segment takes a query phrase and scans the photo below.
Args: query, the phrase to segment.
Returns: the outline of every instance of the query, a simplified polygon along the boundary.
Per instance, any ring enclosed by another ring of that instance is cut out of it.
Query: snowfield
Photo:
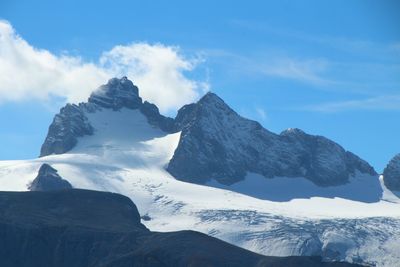
[[[0,161],[0,191],[25,191],[29,183],[34,179],[41,164],[46,163],[57,169],[59,174],[76,188],[81,188],[117,192],[130,197],[137,206],[143,218],[143,223],[153,231],[173,231],[187,229],[197,230],[259,253],[276,256],[299,255],[321,255],[327,260],[342,260],[365,263],[375,266],[400,266],[400,200],[383,186],[382,178],[366,175],[355,175],[348,184],[336,187],[318,187],[305,178],[281,178],[267,179],[257,174],[249,173],[245,180],[230,186],[226,186],[213,182],[205,186],[182,182],[175,179],[164,169],[175,152],[181,133],[169,134],[149,125],[146,118],[140,111],[122,108],[120,111],[104,110],[86,114],[95,131],[93,135],[80,138],[76,147],[68,153],[29,160],[7,161]]]

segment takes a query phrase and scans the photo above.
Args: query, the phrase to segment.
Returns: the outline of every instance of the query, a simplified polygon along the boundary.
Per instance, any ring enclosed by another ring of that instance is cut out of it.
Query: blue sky
[[[143,95],[162,106],[163,113],[172,115],[181,104],[192,101],[208,90],[215,92],[242,115],[259,121],[269,130],[279,132],[290,127],[298,127],[309,133],[327,136],[368,161],[380,172],[394,154],[400,153],[400,18],[400,1],[355,1],[198,1],[194,4],[187,1],[96,1],[21,1],[2,0],[0,4],[0,18],[3,24],[0,43],[0,159],[22,159],[36,157],[53,116],[66,101],[77,101],[111,74],[127,74],[143,88]],[[157,89],[167,95],[162,99],[157,98]],[[140,56],[149,53],[149,59]],[[145,70],[136,71],[137,65]]]

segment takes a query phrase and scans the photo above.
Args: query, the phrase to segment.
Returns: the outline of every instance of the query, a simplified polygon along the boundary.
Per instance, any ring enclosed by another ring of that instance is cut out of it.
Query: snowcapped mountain
[[[64,107],[52,123],[38,159],[0,162],[0,190],[25,191],[37,174],[38,170],[43,163],[49,164],[75,188],[80,188],[121,193],[131,198],[143,216],[143,222],[151,231],[172,231],[190,229],[199,231],[262,254],[277,256],[300,255],[320,255],[326,260],[346,261],[381,266],[395,266],[400,260],[400,201],[386,186],[370,165],[332,141],[320,136],[309,135],[297,129],[290,129],[278,135],[268,131],[256,122],[240,117],[215,94],[209,93],[196,103],[184,106],[174,119],[162,116],[156,106],[141,99],[136,86],[125,77],[121,79],[112,79],[93,93],[88,102]]]
[[[62,154],[72,149],[77,143],[77,139],[80,137],[93,134],[93,128],[88,119],[88,115],[104,109],[109,110],[118,111],[124,108],[126,109],[139,110],[147,119],[148,123],[166,132],[174,132],[174,123],[173,119],[162,116],[156,106],[146,101],[142,103],[142,98],[139,96],[138,89],[132,82],[125,77],[120,79],[114,78],[91,94],[87,103],[80,103],[79,105],[71,104],[67,104],[55,117],[49,128],[48,134],[42,147],[40,155],[41,157],[53,154]]]

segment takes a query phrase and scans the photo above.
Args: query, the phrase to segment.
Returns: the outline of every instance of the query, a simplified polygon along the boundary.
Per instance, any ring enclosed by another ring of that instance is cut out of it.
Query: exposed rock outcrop
[[[383,173],[384,181],[385,186],[389,189],[393,191],[400,191],[400,154],[398,154],[394,157],[393,157],[385,168]]]
[[[161,115],[157,106],[154,104],[144,101],[144,102],[140,107],[140,111],[146,116],[148,121],[151,125],[159,127],[162,130],[169,133],[175,132],[176,130],[174,119]]]
[[[43,164],[40,168],[37,176],[32,182],[29,186],[28,189],[31,191],[42,191],[61,190],[72,189],[72,185],[66,180],[62,179],[57,172],[57,170],[53,168],[49,165],[47,164]]]
[[[60,110],[59,114],[56,115],[52,123],[49,128],[47,136],[41,148],[40,157],[52,154],[62,154],[68,151],[74,147],[77,143],[78,138],[87,135],[93,135],[93,129],[88,120],[83,110],[81,105],[68,104]]]

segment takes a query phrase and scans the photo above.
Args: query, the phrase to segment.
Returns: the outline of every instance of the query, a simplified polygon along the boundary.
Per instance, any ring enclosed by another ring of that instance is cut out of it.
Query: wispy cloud
[[[296,80],[302,82],[312,83],[318,85],[322,85],[330,83],[330,81],[322,77],[322,73],[328,68],[328,63],[326,60],[318,59],[313,59],[299,60],[291,58],[281,58],[281,59],[273,61],[265,65],[261,70],[261,72],[269,76],[271,76],[283,78]]]
[[[254,51],[249,55],[243,55],[227,51],[219,50],[210,50],[203,53],[212,61],[217,62],[223,66],[225,72],[232,72],[229,78],[232,79],[242,78],[249,79],[263,77],[267,79],[278,79],[284,81],[291,81],[304,84],[303,90],[316,90],[342,94],[351,93],[363,96],[389,95],[397,92],[400,85],[400,64],[394,60],[393,62],[379,61],[352,61],[344,59],[338,60],[320,57],[304,57],[289,55],[291,53],[279,52],[275,51],[274,48],[265,48],[265,50],[259,51]],[[293,88],[297,90],[295,86]]]
[[[266,109],[264,109],[260,107],[256,107],[256,112],[258,116],[262,121],[266,121],[268,119],[267,114],[265,110]]]
[[[331,68],[331,62],[323,58],[305,58],[290,56],[282,52],[278,53],[273,49],[260,51],[253,51],[254,54],[248,55],[244,55],[224,50],[213,49],[215,50],[207,50],[203,51],[205,56],[215,59],[225,65],[226,70],[233,71],[243,77],[245,75],[254,74],[272,78],[287,79],[310,84],[321,86],[332,84],[334,82],[326,78],[325,73]]]
[[[367,95],[377,95],[377,90],[384,91],[388,95],[398,88],[391,85],[400,83],[399,67],[400,57],[400,40],[390,42],[375,40],[354,38],[353,36],[339,35],[310,34],[309,32],[298,31],[291,28],[277,27],[264,20],[232,20],[227,22],[232,26],[270,36],[271,40],[281,40],[282,48],[278,45],[263,46],[263,50],[269,50],[269,57],[260,56],[266,51],[258,51],[259,55],[254,57],[254,61],[259,65],[258,70],[263,70],[270,77],[279,77],[283,79],[290,79],[315,85],[314,88],[323,90],[345,92],[350,91]],[[306,58],[305,53],[298,55],[299,47],[303,47],[302,51],[308,51],[310,56]],[[318,55],[323,50],[324,58],[313,57],[312,54]],[[311,47],[315,52],[309,51]],[[264,67],[261,62],[264,61]]]
[[[47,50],[35,48],[17,34],[9,22],[0,20],[0,102],[35,99],[46,101],[52,96],[64,98],[70,102],[77,102],[86,100],[89,95],[93,90],[113,76],[127,75],[140,87],[142,96],[158,105],[162,111],[179,108],[183,104],[195,100],[200,92],[207,89],[209,85],[207,81],[198,81],[185,77],[184,72],[193,71],[201,61],[197,58],[190,59],[182,55],[179,47],[160,44],[136,43],[124,46],[120,45],[104,52],[98,62],[88,62],[79,57],[66,54],[56,55]]]
[[[267,21],[253,20],[232,20],[227,22],[234,26],[266,34],[267,33],[282,38],[286,38],[295,42],[305,42],[315,46],[321,45],[325,47],[329,47],[337,50],[346,51],[355,54],[364,54],[370,57],[392,59],[396,55],[400,48],[400,40],[392,43],[378,42],[365,39],[359,39],[347,36],[316,35],[287,28],[281,28],[270,25]]]
[[[390,49],[394,52],[398,54],[400,57],[400,41],[398,42],[393,43],[390,45]]]
[[[332,113],[353,110],[392,110],[400,111],[400,95],[387,95],[374,97],[363,99],[352,100],[337,102],[332,102],[319,104],[315,105],[307,106],[301,109],[312,111],[328,113]]]

